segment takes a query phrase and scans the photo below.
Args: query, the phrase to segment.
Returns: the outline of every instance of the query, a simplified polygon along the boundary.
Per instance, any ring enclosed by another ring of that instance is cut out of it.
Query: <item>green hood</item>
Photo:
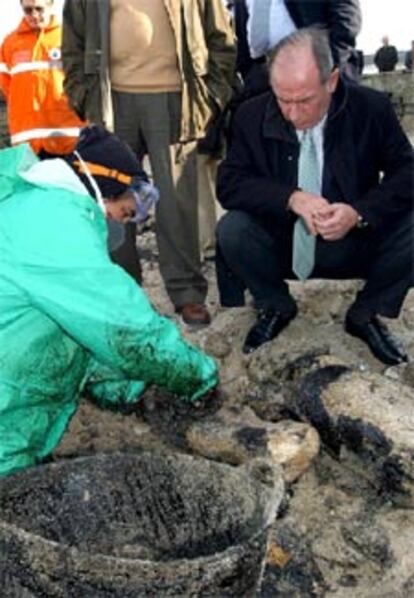
[[[2,201],[17,191],[23,190],[28,184],[21,178],[21,174],[29,169],[39,161],[36,155],[28,144],[24,144],[16,147],[4,149],[0,151],[0,201]]]
[[[29,144],[22,144],[15,147],[0,150],[0,201],[3,201],[15,193],[19,192],[31,186],[41,187],[45,188],[56,187],[84,195],[88,194],[87,190],[76,175],[64,160],[57,158],[41,162],[31,148]]]

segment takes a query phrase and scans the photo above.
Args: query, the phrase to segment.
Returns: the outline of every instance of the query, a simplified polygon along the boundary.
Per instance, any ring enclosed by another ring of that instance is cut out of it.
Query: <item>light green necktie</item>
[[[302,218],[298,218],[294,226],[293,243],[293,252],[292,267],[293,271],[300,280],[306,280],[313,270],[315,261],[315,254],[316,238],[309,233],[305,224]],[[304,191],[319,195],[321,191],[319,166],[317,153],[313,137],[310,130],[306,130],[303,135],[300,147],[298,174],[298,187]]]

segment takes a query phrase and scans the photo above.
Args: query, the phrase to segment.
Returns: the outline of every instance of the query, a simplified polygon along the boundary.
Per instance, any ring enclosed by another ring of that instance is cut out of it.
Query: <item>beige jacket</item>
[[[235,40],[228,14],[221,0],[164,0],[175,35],[177,51],[177,58],[182,80],[182,103],[181,142],[204,137],[208,122],[230,99],[235,73]],[[63,32],[62,53],[65,76],[65,90],[73,107],[80,116],[91,121],[105,124],[109,129],[113,129],[113,117],[109,68],[110,0],[65,0],[63,16]]]

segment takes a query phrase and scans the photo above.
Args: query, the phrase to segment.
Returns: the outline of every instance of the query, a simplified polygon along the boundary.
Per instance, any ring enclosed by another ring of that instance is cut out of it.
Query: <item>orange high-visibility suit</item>
[[[61,60],[61,27],[56,18],[52,17],[48,26],[41,30],[33,30],[23,18],[17,29],[7,36],[0,48],[0,87],[4,94],[7,102],[9,131],[12,145],[29,142],[36,154],[43,150],[51,154],[67,154],[73,150],[80,129],[84,124],[70,108],[63,90],[64,75]]]

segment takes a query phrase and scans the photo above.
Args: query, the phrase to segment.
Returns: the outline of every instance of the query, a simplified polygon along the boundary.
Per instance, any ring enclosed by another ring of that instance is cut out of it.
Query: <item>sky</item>
[[[411,44],[411,40],[414,40],[414,0],[360,0],[363,20],[361,32],[357,39],[357,44],[358,48],[363,50],[365,54],[371,54],[375,52],[381,44],[381,39],[384,35],[388,35],[392,44],[396,46],[399,51],[409,50]]]
[[[363,26],[357,41],[358,48],[363,50],[365,54],[372,54],[381,44],[381,38],[386,34],[390,37],[390,42],[401,51],[409,49],[411,42],[414,38],[414,0],[360,0],[363,17]],[[0,40],[10,31],[15,28],[21,17],[20,0],[0,0]],[[61,11],[63,0],[55,0],[57,12]]]

